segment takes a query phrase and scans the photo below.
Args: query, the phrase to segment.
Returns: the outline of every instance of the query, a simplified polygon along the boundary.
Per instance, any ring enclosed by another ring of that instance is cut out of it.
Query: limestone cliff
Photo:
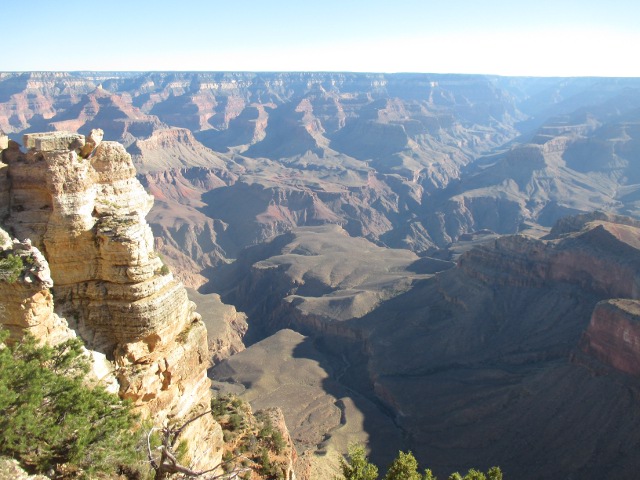
[[[20,242],[16,240],[12,241],[9,236],[4,230],[0,229],[0,257],[2,264],[0,271],[0,280],[4,280],[0,289],[0,323],[9,331],[10,339],[16,340],[22,337],[24,331],[28,331],[37,338],[46,339],[48,343],[55,344],[73,336],[65,320],[59,317],[54,311],[53,297],[50,289],[53,285],[47,261],[38,249],[32,246],[30,241]],[[13,258],[16,263],[7,263]]]
[[[3,258],[15,251],[27,267],[16,282],[0,282],[0,298],[5,309],[1,322],[15,329],[30,328],[35,335],[47,341],[65,328],[64,317],[83,338],[88,348],[103,352],[112,362],[119,385],[119,396],[132,400],[135,406],[159,424],[165,421],[183,422],[209,407],[210,393],[206,370],[209,360],[206,329],[183,285],[174,278],[153,250],[153,236],[145,218],[153,202],[136,178],[131,156],[116,142],[100,142],[100,135],[91,135],[91,146],[81,134],[59,132],[24,135],[26,154],[15,148],[5,150],[0,168],[0,197],[3,201],[4,227],[19,240],[3,241]],[[212,467],[220,462],[222,438],[220,426],[208,414],[189,425],[184,434],[199,441],[189,443],[191,464],[195,469]]]

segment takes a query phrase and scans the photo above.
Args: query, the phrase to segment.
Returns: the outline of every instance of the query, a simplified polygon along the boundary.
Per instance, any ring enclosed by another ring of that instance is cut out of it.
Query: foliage
[[[286,446],[286,442],[280,431],[276,429],[274,429],[271,420],[268,416],[259,419],[262,421],[262,427],[258,432],[258,438],[268,443],[270,446],[276,453],[281,454],[284,450]]]
[[[423,478],[423,480],[437,480],[437,478],[430,469],[426,469]]]
[[[494,466],[490,468],[486,474],[482,472],[475,469],[470,469],[465,476],[463,476],[457,472],[454,473],[449,476],[448,480],[503,480],[503,475],[499,467]]]
[[[411,452],[405,453],[400,451],[389,468],[383,480],[422,480],[422,475],[418,471],[418,463],[417,461]]]
[[[231,430],[235,431],[241,428],[243,423],[243,419],[241,415],[234,413],[229,416],[229,420],[228,425],[229,425]]]
[[[348,447],[348,454],[349,462],[342,458],[340,462],[340,467],[342,471],[343,478],[346,480],[376,480],[378,477],[378,468],[374,465],[368,462],[364,446],[357,444],[353,444]]]
[[[336,478],[336,480],[376,480],[378,477],[378,471],[377,467],[369,462],[365,455],[365,448],[361,445],[353,444],[348,447],[348,459],[341,459],[340,466],[342,472],[342,476]],[[426,469],[422,476],[418,471],[418,463],[411,452],[405,453],[400,451],[390,466],[383,480],[438,480],[430,469]],[[490,468],[486,474],[480,471],[471,468],[465,476],[457,472],[451,474],[447,480],[503,480],[503,476],[500,468],[495,466]]]
[[[10,253],[4,258],[0,259],[0,280],[4,280],[10,283],[14,283],[20,276],[24,270],[24,263],[21,257],[17,255]]]
[[[225,445],[224,457],[227,462],[225,469],[235,469],[234,463],[240,462],[243,467],[256,473],[262,477],[272,479],[284,478],[284,468],[289,460],[282,455],[286,452],[287,443],[279,430],[274,427],[268,414],[264,412],[259,412],[253,415],[249,405],[237,396],[232,394],[213,397],[211,404],[211,412],[218,423],[222,426]],[[240,477],[250,478],[250,472],[244,471]]]
[[[487,476],[488,480],[503,480],[503,476],[502,472],[500,468],[496,466],[492,466],[488,471]]]
[[[131,433],[135,419],[128,405],[100,387],[89,388],[82,382],[89,367],[88,359],[83,355],[81,342],[74,338],[55,347],[38,346],[34,338],[27,336],[19,343],[6,345],[7,332],[0,329],[0,454],[14,457],[32,472],[44,472],[61,468],[76,468],[79,476],[91,475],[96,472],[111,474],[120,471],[137,471],[137,462],[142,461],[136,448],[136,436]]]

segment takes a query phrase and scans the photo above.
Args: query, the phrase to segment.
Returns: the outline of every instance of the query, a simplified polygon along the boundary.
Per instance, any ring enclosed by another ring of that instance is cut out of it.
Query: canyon
[[[632,479],[637,462],[632,450],[640,440],[636,416],[632,413],[638,400],[638,270],[640,229],[637,220],[597,212],[561,221],[543,238],[520,235],[489,238],[461,254],[456,264],[425,258],[406,259],[404,265],[391,268],[391,278],[403,278],[402,287],[376,269],[394,264],[370,246],[368,252],[355,238],[340,243],[345,257],[332,248],[319,249],[308,228],[275,238],[270,244],[252,249],[251,259],[239,258],[232,273],[218,280],[238,279],[222,298],[249,312],[249,325],[261,324],[263,340],[214,367],[214,378],[246,386],[246,394],[256,405],[281,404],[291,416],[290,430],[300,444],[320,442],[323,451],[334,455],[352,440],[367,442],[379,463],[388,463],[399,447],[410,449],[439,474],[460,468],[487,467],[498,463],[515,478],[564,478],[577,472],[586,479],[612,475]],[[313,437],[300,409],[328,423],[330,438]],[[365,268],[375,281],[361,275],[362,266],[358,254],[374,257]],[[288,369],[276,351],[293,350]],[[307,372],[312,361],[322,368],[322,375]],[[353,431],[366,411],[362,435]],[[303,333],[305,337],[285,335],[288,328]],[[294,254],[306,257],[293,263]],[[299,392],[294,402],[291,388]]]
[[[29,72],[0,74],[0,129],[5,132],[0,179],[0,216],[8,235],[3,248],[31,252],[30,280],[3,291],[3,305],[33,305],[11,329],[40,328],[44,336],[69,328],[123,367],[117,383],[120,393],[164,416],[184,413],[208,395],[206,369],[216,392],[237,392],[256,409],[280,407],[298,452],[297,478],[332,478],[349,442],[365,442],[374,461],[386,466],[400,449],[411,449],[421,463],[442,477],[452,471],[500,465],[508,478],[633,478],[638,468],[638,423],[640,226],[638,204],[640,137],[640,80],[611,78],[516,78],[472,75],[308,73]],[[105,141],[95,142],[94,128],[102,128]],[[140,315],[140,322],[123,321],[125,314]],[[195,390],[189,401],[175,391]],[[135,365],[159,365],[139,372]]]
[[[636,183],[638,79],[548,79],[453,75],[314,73],[100,73],[3,73],[0,77],[0,129],[19,143],[21,134],[36,131],[71,129],[87,134],[95,125],[104,130],[106,138],[122,143],[131,154],[141,182],[157,199],[148,218],[163,254],[171,259],[175,272],[188,286],[199,287],[207,280],[198,271],[236,257],[240,249],[266,240],[293,227],[337,223],[353,236],[362,236],[384,246],[409,249],[418,253],[456,241],[466,233],[487,229],[503,234],[538,225],[548,228],[561,216],[602,208],[622,214],[636,215]]]

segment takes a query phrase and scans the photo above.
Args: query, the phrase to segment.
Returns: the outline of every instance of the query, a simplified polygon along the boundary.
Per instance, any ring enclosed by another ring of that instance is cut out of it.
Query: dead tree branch
[[[180,464],[176,457],[174,449],[178,441],[180,435],[189,424],[197,420],[207,414],[211,414],[212,410],[208,410],[192,418],[176,428],[166,426],[161,428],[157,427],[151,428],[147,435],[147,450],[149,462],[155,473],[155,480],[164,480],[175,474],[182,474],[183,478],[200,478],[203,480],[231,480],[237,478],[242,473],[251,469],[247,467],[239,469],[235,467],[229,472],[206,477],[202,477],[224,467],[241,458],[247,458],[241,455],[238,455],[228,460],[221,462],[212,468],[202,471],[196,471]],[[160,451],[159,459],[154,458],[151,446],[151,436],[156,429],[162,432],[162,443],[156,450]]]

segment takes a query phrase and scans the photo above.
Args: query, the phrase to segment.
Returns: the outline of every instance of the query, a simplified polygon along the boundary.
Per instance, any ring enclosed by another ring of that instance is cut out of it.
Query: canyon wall
[[[4,150],[0,173],[0,195],[5,201],[3,226],[16,241],[3,234],[2,258],[9,258],[10,252],[21,257],[25,268],[9,281],[0,281],[0,297],[4,306],[2,321],[16,336],[20,329],[27,328],[40,339],[51,342],[69,324],[84,340],[87,348],[101,352],[111,361],[121,397],[132,401],[135,407],[159,425],[166,421],[181,423],[209,408],[211,396],[206,372],[209,362],[206,328],[182,284],[176,280],[154,251],[152,231],[144,219],[154,201],[137,180],[131,157],[121,144],[102,141],[98,131],[89,138],[72,133],[25,134],[24,143],[28,153],[23,153],[14,145]],[[211,468],[221,461],[222,434],[220,427],[209,414],[188,425],[190,466],[197,469]]]
[[[596,304],[589,326],[582,339],[582,349],[602,362],[630,375],[640,376],[640,301],[629,299],[610,299]]]
[[[334,395],[332,406],[353,403],[354,409],[342,408],[341,427],[329,426],[328,440],[319,447],[313,442],[314,461],[326,466],[332,446],[338,445],[341,433],[358,431],[371,449],[371,458],[380,465],[400,448],[410,450],[437,475],[472,467],[486,469],[496,463],[515,478],[633,478],[640,461],[633,453],[640,441],[640,420],[629,413],[638,409],[639,338],[640,232],[637,220],[595,211],[559,222],[546,237],[477,235],[476,244],[462,253],[456,264],[366,245],[361,239],[340,238],[338,227],[304,227],[275,238],[269,243],[245,250],[225,273],[223,298],[249,313],[250,331],[262,328],[265,336],[285,326],[310,336],[300,339],[281,330],[213,368],[214,378],[252,386],[244,395],[257,405],[280,400],[295,439],[303,446],[304,432],[298,419],[317,415],[317,403],[306,401],[307,373],[301,380],[284,376],[281,359],[271,362],[265,352],[284,352],[288,344],[298,369],[313,358],[322,368],[322,391]],[[386,421],[393,424],[381,443],[374,443]],[[296,398],[290,400],[292,383],[296,383]],[[359,420],[361,430],[349,430]]]

